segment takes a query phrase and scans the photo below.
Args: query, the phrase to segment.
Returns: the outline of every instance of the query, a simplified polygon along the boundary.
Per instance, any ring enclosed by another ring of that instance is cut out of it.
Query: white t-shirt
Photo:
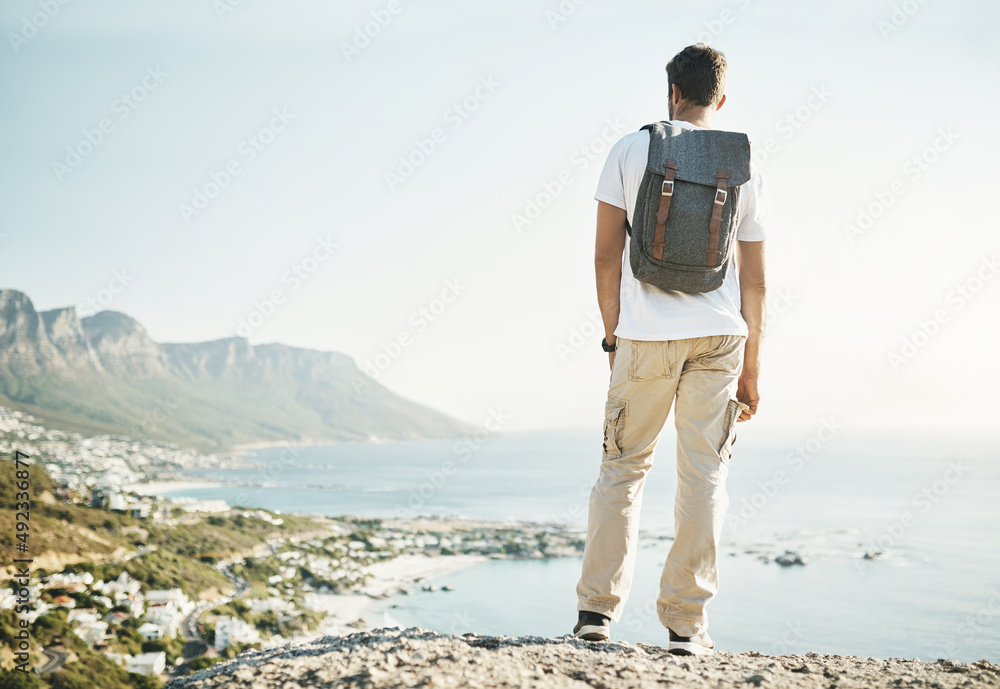
[[[741,299],[734,252],[723,284],[719,289],[705,293],[690,293],[664,290],[636,279],[630,267],[629,244],[626,240],[622,270],[620,319],[614,335],[637,340],[659,341],[717,335],[748,335],[748,328],[741,314]],[[647,164],[649,141],[649,131],[641,130],[623,137],[611,148],[599,181],[595,199],[626,210],[631,225],[638,192]],[[766,237],[767,200],[759,170],[751,162],[751,179],[741,190],[738,214],[737,241],[763,241]],[[685,121],[673,120],[670,124],[691,129],[700,128]]]

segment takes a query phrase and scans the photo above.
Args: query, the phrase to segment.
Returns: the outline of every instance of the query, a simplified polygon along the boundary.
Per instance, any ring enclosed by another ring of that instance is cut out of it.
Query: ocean
[[[829,421],[818,424],[815,433],[780,440],[742,431],[735,447],[728,482],[730,506],[720,571],[720,592],[709,608],[710,633],[719,649],[776,653],[830,653],[859,656],[1000,661],[1000,452],[985,444],[852,435]],[[189,472],[192,478],[211,478],[237,484],[167,493],[291,512],[388,518],[443,514],[483,519],[555,522],[584,531],[589,492],[599,470],[601,437],[598,432],[531,432],[456,440],[260,449],[250,456],[261,468],[226,471]],[[454,591],[419,592],[378,601],[376,613],[404,624],[453,633],[559,636],[570,632],[576,618],[574,589],[580,573],[580,557],[545,560],[496,560],[452,573],[430,583],[452,585]],[[665,645],[668,637],[654,614],[658,580],[672,534],[675,482],[674,436],[668,427],[661,438],[644,491],[641,519],[642,538],[632,590],[622,619],[611,628],[615,639]],[[763,558],[795,550],[809,560],[805,566],[782,567]]]

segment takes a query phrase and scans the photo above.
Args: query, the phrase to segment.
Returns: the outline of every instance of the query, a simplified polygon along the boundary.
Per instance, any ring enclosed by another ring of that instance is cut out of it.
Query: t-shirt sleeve
[[[615,144],[610,149],[598,182],[597,190],[594,198],[622,209],[627,209],[624,188],[624,163],[625,141],[623,137]]]
[[[763,241],[767,238],[769,222],[769,200],[762,173],[753,163],[751,169],[751,178],[747,184],[747,205],[746,212],[740,223],[737,233],[737,240],[744,241]]]

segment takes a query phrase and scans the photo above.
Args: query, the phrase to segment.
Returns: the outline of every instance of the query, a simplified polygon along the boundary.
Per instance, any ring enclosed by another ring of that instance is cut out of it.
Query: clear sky
[[[600,429],[608,378],[607,357],[600,351],[592,261],[596,181],[610,142],[666,115],[665,62],[688,43],[706,39],[729,57],[728,100],[715,126],[749,132],[770,187],[772,219],[768,252],[773,320],[768,334],[758,430],[794,444],[831,417],[851,430],[987,434],[997,427],[1000,243],[995,212],[1000,7],[996,2],[891,0],[814,3],[738,0],[705,3],[584,1],[453,3],[430,0],[354,1],[172,0],[168,3],[11,1],[0,6],[4,39],[0,47],[0,287],[24,290],[40,310],[76,304],[84,316],[96,305],[131,314],[160,342],[203,341],[244,333],[251,340],[338,351],[381,367],[378,378],[392,390],[474,423],[501,409],[509,430],[566,427]]]

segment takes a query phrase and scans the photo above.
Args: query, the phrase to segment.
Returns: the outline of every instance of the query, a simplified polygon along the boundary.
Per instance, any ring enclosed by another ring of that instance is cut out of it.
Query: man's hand
[[[747,375],[741,375],[738,380],[737,395],[737,400],[748,406],[749,410],[742,410],[737,420],[740,422],[750,420],[757,410],[760,399],[758,391],[758,383],[756,377]]]
[[[609,352],[609,362],[610,368],[613,372],[613,369],[615,357],[616,352]]]

